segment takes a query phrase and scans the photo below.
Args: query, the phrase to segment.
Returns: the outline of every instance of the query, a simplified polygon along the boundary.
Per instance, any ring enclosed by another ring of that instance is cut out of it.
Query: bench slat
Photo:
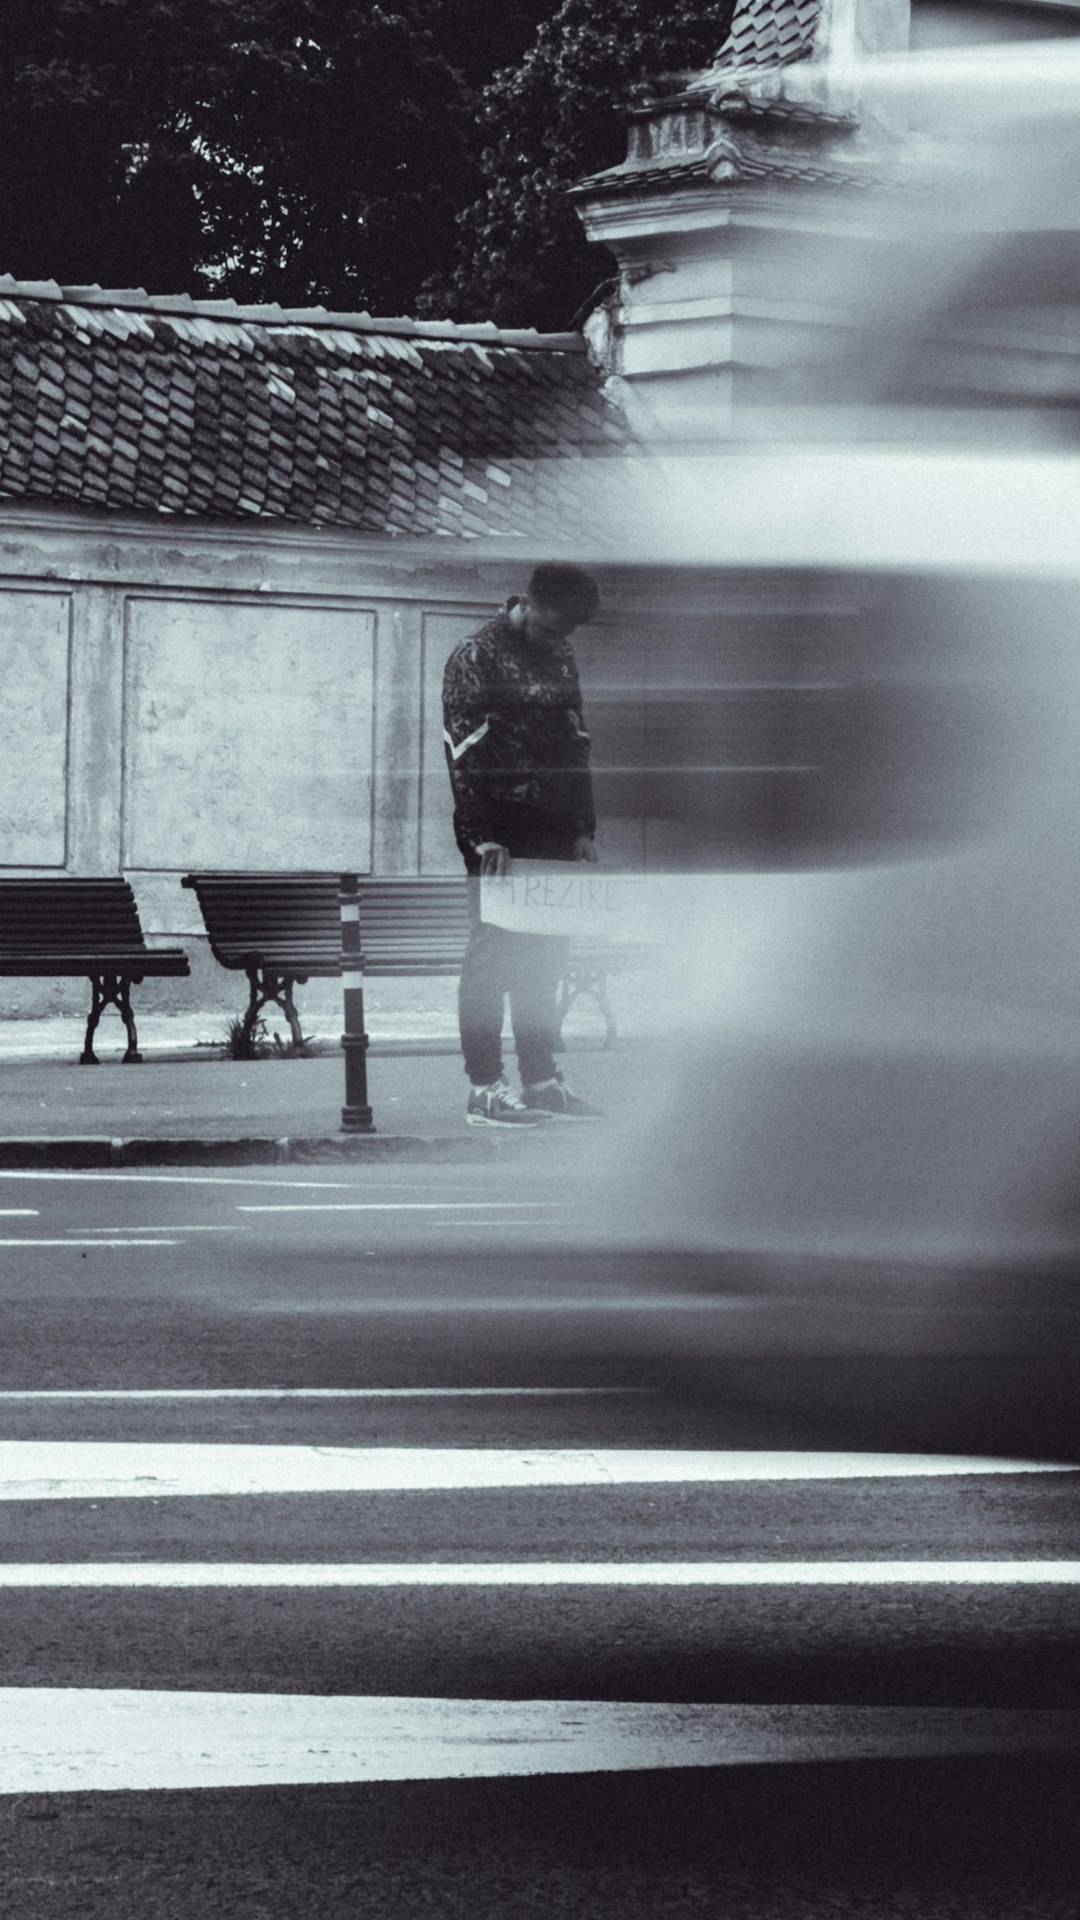
[[[178,949],[155,950],[141,948],[119,950],[104,955],[99,949],[81,951],[74,949],[54,950],[0,951],[0,977],[79,976],[91,977],[100,974],[123,974],[135,979],[151,976],[187,976],[190,970],[187,954]]]

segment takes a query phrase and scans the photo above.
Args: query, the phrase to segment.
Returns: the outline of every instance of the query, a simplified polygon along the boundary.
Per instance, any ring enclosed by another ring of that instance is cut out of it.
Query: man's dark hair
[[[596,581],[580,567],[560,563],[545,563],[536,567],[528,581],[527,596],[536,604],[557,610],[573,620],[575,625],[592,619],[600,605],[600,594]]]

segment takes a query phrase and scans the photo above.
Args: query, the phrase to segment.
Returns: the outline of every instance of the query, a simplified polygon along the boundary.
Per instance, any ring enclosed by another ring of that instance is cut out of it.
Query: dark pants
[[[502,1040],[505,1000],[509,994],[511,1019],[520,1075],[524,1083],[538,1083],[554,1077],[560,1026],[557,1009],[558,989],[568,964],[569,942],[563,938],[513,932],[482,923],[479,918],[479,880],[470,878],[471,933],[463,961],[459,992],[459,1022],[465,1070],[473,1085],[487,1085],[503,1074]]]

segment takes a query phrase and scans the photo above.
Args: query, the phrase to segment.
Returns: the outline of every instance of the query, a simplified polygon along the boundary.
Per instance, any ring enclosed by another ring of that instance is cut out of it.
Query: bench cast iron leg
[[[141,1063],[142,1056],[138,1049],[136,1024],[130,1002],[130,982],[125,976],[116,982],[117,989],[115,999],[115,1004],[124,1023],[128,1041],[128,1046],[122,1058],[122,1063]]]
[[[583,993],[593,998],[602,1013],[605,1025],[605,1035],[603,1050],[612,1050],[618,1037],[614,1012],[607,990],[607,974],[605,968],[576,967],[572,965],[561,983],[558,1002],[558,1015],[561,1026],[574,1000]]]
[[[299,1053],[303,1050],[302,1028],[293,996],[295,977],[277,974],[269,970],[253,966],[246,969],[249,985],[249,1003],[243,1019],[242,1037],[245,1048],[252,1046],[256,1024],[267,1004],[276,1004],[284,1014],[288,1024],[293,1044]]]
[[[295,977],[278,975],[268,970],[248,968],[250,990],[249,1003],[245,1014],[242,1031],[245,1045],[251,1044],[258,1019],[268,1004],[276,1004],[286,1017],[292,1041],[298,1051],[303,1049],[302,1028],[293,995]]]
[[[136,1025],[130,1001],[130,979],[127,975],[103,974],[89,977],[92,989],[92,1002],[80,1064],[100,1064],[93,1048],[93,1039],[103,1011],[110,1005],[116,1008],[124,1024],[128,1045],[121,1059],[124,1064],[142,1063],[142,1055],[138,1050]]]
[[[294,978],[286,975],[281,982],[281,992],[279,1003],[288,1023],[292,1041],[298,1052],[303,1050],[304,1043],[300,1020],[293,997]]]
[[[603,1015],[605,1023],[605,1031],[604,1050],[610,1050],[614,1047],[617,1037],[617,1030],[614,1012],[608,993],[606,972],[600,972],[597,978],[597,983],[594,989],[594,995]]]
[[[569,974],[564,974],[559,984],[556,1007],[558,1026],[557,1050],[563,1050],[563,1043],[561,1030],[570,1006],[573,996],[571,992]]]
[[[97,977],[90,976],[92,995],[91,1008],[86,1031],[83,1051],[80,1057],[80,1064],[98,1064],[97,1057],[93,1050],[93,1038],[106,1002],[102,985]]]

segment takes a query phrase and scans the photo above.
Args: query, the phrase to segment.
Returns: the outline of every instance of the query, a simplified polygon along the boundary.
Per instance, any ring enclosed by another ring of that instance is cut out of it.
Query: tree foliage
[[[21,277],[225,294],[242,299],[408,311],[421,280],[447,253],[453,215],[468,190],[467,91],[434,37],[442,0],[8,0],[0,42],[0,161],[5,187],[0,213],[0,267]]]
[[[630,85],[648,75],[704,63],[723,39],[731,0],[572,0],[50,0],[0,0],[0,270],[23,278],[230,296],[240,301],[496,319],[508,324],[564,326],[605,270],[562,194],[576,177],[621,158],[625,136],[617,106]]]
[[[627,151],[623,104],[633,87],[662,76],[705,66],[726,38],[734,0],[671,0],[661,9],[651,0],[563,0],[520,62],[499,72],[483,93],[481,107],[481,190],[459,216],[457,256],[450,272],[434,272],[421,299],[423,310],[448,312],[458,318],[490,317],[509,326],[565,327],[613,266],[609,254],[586,243],[578,217],[566,198],[566,189],[586,175],[618,163]]]

